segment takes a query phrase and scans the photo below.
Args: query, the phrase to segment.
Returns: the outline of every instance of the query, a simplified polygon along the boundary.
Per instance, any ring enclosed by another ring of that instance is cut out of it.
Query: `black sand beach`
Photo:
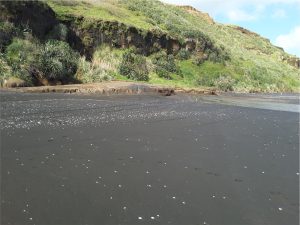
[[[299,120],[297,96],[259,98],[238,96],[208,97],[184,96],[111,96],[113,97],[61,94],[30,94],[6,92],[1,92],[1,225],[120,225],[150,224],[197,225],[297,225],[299,220]]]

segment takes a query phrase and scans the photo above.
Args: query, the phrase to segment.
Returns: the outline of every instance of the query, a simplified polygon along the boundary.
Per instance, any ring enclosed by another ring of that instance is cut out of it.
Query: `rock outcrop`
[[[188,12],[201,18],[207,22],[208,23],[212,25],[213,24],[215,24],[214,20],[210,17],[208,13],[204,13],[191,6],[185,5],[181,5],[183,6],[177,6],[184,9]]]
[[[296,68],[300,69],[300,59],[296,57],[292,57],[292,58],[287,59],[287,63],[290,64],[290,65],[295,67]]]

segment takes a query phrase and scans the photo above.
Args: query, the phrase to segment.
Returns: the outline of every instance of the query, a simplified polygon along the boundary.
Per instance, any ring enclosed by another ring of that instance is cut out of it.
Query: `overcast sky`
[[[209,13],[217,22],[235,24],[247,28],[260,34],[265,37],[270,39],[273,44],[283,47],[289,53],[294,54],[300,57],[300,0],[162,0],[165,2],[184,5],[191,5],[200,10]]]

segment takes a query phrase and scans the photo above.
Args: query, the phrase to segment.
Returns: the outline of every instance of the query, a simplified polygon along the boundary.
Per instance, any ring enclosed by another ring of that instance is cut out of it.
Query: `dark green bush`
[[[6,46],[10,44],[11,40],[14,38],[12,37],[17,37],[17,36],[21,35],[21,33],[19,29],[15,27],[12,23],[8,22],[0,22],[0,52],[3,52]]]
[[[208,56],[205,54],[197,54],[199,55],[195,55],[193,58],[193,63],[198,66],[200,66],[202,64],[207,60],[208,60]]]
[[[11,69],[13,76],[20,78],[28,83],[32,83],[34,78],[34,74],[39,74],[39,78],[45,78],[49,80],[68,80],[73,77],[76,71],[77,67],[78,59],[79,55],[72,50],[68,44],[64,42],[51,40],[43,45],[33,39],[27,40],[15,38],[10,45],[6,48],[5,55],[7,62]]]
[[[37,64],[37,60],[39,57],[40,48],[41,48],[40,44],[37,42],[15,38],[12,42],[6,49],[5,53],[5,57],[7,60],[9,66],[11,67],[13,75],[21,79],[27,81],[25,82],[30,83],[32,82],[32,78],[30,72]]]
[[[177,66],[175,62],[175,59],[173,55],[168,55],[164,50],[153,55],[152,62],[155,66],[155,71],[159,77],[161,77],[167,79],[171,79],[171,73],[174,73],[179,75],[181,74],[180,70]]]
[[[55,40],[49,40],[43,47],[40,52],[40,55],[38,61],[38,66],[39,70],[43,72],[45,78],[52,80],[67,80],[73,77],[76,72],[77,68],[78,61],[79,55],[73,51],[67,43]]]
[[[177,57],[179,60],[186,60],[190,58],[191,54],[191,52],[185,49],[182,49],[178,52]]]
[[[229,54],[226,51],[222,45],[220,48],[219,48],[212,46],[209,47],[211,48],[206,49],[205,52],[208,56],[208,60],[209,60],[216,63],[224,63],[226,61],[230,60]]]
[[[149,79],[149,72],[147,66],[146,58],[142,55],[136,54],[134,50],[131,49],[126,51],[123,55],[119,70],[120,74],[127,77],[127,78],[139,81],[148,81]]]

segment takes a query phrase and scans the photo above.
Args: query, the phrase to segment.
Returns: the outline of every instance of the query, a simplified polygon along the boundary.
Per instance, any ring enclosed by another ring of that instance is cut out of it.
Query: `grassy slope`
[[[284,91],[298,90],[300,85],[299,79],[300,75],[299,70],[292,67],[286,63],[282,62],[282,58],[291,57],[281,49],[274,46],[266,39],[254,34],[245,34],[235,28],[237,27],[216,23],[212,24],[200,13],[175,6],[164,4],[158,1],[142,0],[85,0],[87,1],[67,2],[57,2],[49,1],[48,3],[61,18],[65,17],[69,14],[86,17],[92,19],[98,19],[114,21],[119,21],[146,30],[156,28],[163,30],[179,38],[186,38],[189,31],[200,32],[205,34],[219,46],[224,46],[226,51],[230,53],[231,61],[227,62],[225,66],[208,62],[199,67],[192,64],[190,60],[178,62],[183,72],[184,79],[174,75],[172,81],[167,81],[152,74],[150,82],[163,83],[168,83],[180,86],[194,86],[198,85],[195,81],[204,76],[216,76],[225,75],[234,78],[236,82],[234,89],[244,91],[250,90],[271,91]]]
[[[68,15],[84,16],[86,18],[93,19],[97,19],[109,21],[120,21],[127,24],[143,29],[149,29],[153,26],[145,21],[148,19],[142,15],[137,15],[133,13],[129,10],[124,7],[120,7],[117,1],[113,0],[109,0],[99,1],[100,2],[87,0],[88,1],[47,1],[48,5],[54,10],[61,19],[64,19]]]

